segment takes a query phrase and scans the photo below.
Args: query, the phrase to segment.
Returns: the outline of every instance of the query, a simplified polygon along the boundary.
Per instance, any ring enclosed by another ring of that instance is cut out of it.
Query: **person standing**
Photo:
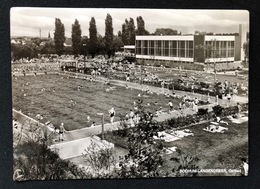
[[[126,81],[130,82],[130,76],[131,75],[127,74],[126,79]]]
[[[87,122],[89,122],[91,118],[89,117],[91,116],[87,116]]]
[[[246,161],[246,158],[241,158],[242,162],[242,173],[241,171],[242,176],[248,176],[249,165],[248,164]]]
[[[239,118],[240,116],[240,112],[241,114],[242,109],[241,105],[238,103],[237,102],[238,115]]]
[[[113,123],[115,115],[115,111],[113,107],[109,110],[110,118],[110,122]]]
[[[134,113],[132,109],[131,108],[129,115],[131,119],[134,119],[135,114]]]
[[[227,103],[227,107],[229,107],[231,103],[231,94],[229,93],[228,92],[227,97],[228,102]]]
[[[192,110],[196,112],[197,114],[198,110],[198,107],[196,103],[194,102],[196,101],[192,101]]]
[[[169,113],[173,111],[173,104],[170,99],[168,103],[169,107]]]
[[[67,132],[64,127],[64,123],[61,123],[60,127],[59,128],[59,141],[64,141],[64,133]]]
[[[215,100],[216,105],[218,105],[218,95],[216,95]]]

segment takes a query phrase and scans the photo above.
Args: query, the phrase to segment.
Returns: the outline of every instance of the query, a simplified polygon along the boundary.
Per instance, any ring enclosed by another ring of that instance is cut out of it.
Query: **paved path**
[[[55,150],[59,153],[60,158],[65,159],[67,159],[83,155],[84,154],[86,154],[85,150],[87,150],[89,146],[94,145],[95,149],[96,150],[104,148],[113,148],[114,146],[114,144],[106,142],[96,138],[92,137],[86,137],[76,140],[69,141],[61,143],[57,143],[50,146],[50,149]]]
[[[65,133],[65,137],[66,141],[68,141],[75,140],[80,138],[89,137],[94,135],[101,134],[102,130],[102,126],[100,125],[98,125],[94,127],[88,127],[80,129],[70,131],[67,133]],[[120,126],[120,122],[115,122],[111,124],[111,123],[104,124],[104,131],[106,131],[117,130]]]

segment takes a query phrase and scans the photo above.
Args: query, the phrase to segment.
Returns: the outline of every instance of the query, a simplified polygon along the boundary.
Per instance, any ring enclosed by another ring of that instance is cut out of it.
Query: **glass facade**
[[[234,41],[206,41],[206,48],[205,52],[206,58],[223,58],[234,57]]]
[[[164,60],[175,60],[200,62],[204,62],[208,59],[216,58],[220,61],[231,60],[235,57],[235,47],[238,42],[231,36],[216,36],[216,38],[209,36],[198,36],[181,36],[169,38],[157,36],[145,37],[143,38],[139,36],[136,40],[136,55],[144,55],[139,57],[148,59],[158,57],[155,59]]]
[[[159,56],[172,57],[180,57],[193,58],[193,41],[189,41],[181,40],[177,41],[167,40],[136,40],[136,54],[139,55]]]

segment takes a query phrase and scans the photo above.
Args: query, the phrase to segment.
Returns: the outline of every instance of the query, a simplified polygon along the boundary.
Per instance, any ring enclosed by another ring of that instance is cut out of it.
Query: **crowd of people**
[[[176,73],[171,69],[167,69],[164,67],[156,68],[152,68],[153,71],[148,71],[148,68],[143,68],[142,66],[138,66],[121,61],[113,61],[113,59],[107,59],[103,56],[92,59],[88,59],[88,61],[92,62],[94,68],[90,74],[90,78],[85,76],[86,80],[93,81],[96,76],[107,76],[109,79],[121,74],[123,79],[128,82],[140,82],[146,86],[142,92],[147,93],[147,95],[154,93],[149,87],[150,84],[158,84],[162,90],[162,94],[166,97],[181,99],[178,109],[182,111],[189,108],[196,112],[198,111],[198,106],[201,99],[194,97],[192,99],[190,94],[182,96],[175,93],[175,86],[176,82],[180,86],[190,88],[190,93],[194,93],[195,89],[199,87],[204,88],[198,83],[200,83],[197,77],[203,74],[203,72],[195,71],[190,74],[184,71],[179,72],[179,78],[177,82],[172,79],[161,79],[155,71],[161,70],[170,73]],[[22,73],[25,75],[30,72],[35,72],[33,73],[51,71],[60,69],[59,64],[41,64],[43,63],[50,62],[50,58],[43,57],[39,59],[33,59],[29,61],[25,59],[14,62],[14,63],[27,63],[20,66],[18,64],[13,66],[12,73]],[[222,83],[217,81],[215,85],[218,87],[218,93],[216,99],[221,98],[227,98],[229,106],[232,98],[241,91],[247,92],[248,88],[242,83],[236,82],[232,83],[226,80]],[[139,118],[138,111],[138,102],[140,105],[140,101],[135,101],[132,110],[131,108],[127,114],[126,112],[125,120],[129,121],[131,125],[138,123]],[[67,59],[74,59],[80,61],[86,61],[84,56],[75,57],[72,55],[63,55],[56,58]],[[155,111],[150,115],[158,116],[164,112],[162,107],[158,106]],[[115,109],[111,108],[109,111],[110,121],[113,124],[115,116]],[[168,105],[170,113],[175,111],[171,99],[167,104]],[[78,103],[71,99],[70,104],[75,107]],[[164,88],[169,89],[171,84],[172,93],[165,92]],[[104,89],[108,92],[114,89],[110,87],[111,88]],[[78,91],[82,90],[82,86],[77,86]],[[95,126],[96,122],[92,122],[91,126]],[[150,102],[145,105],[150,107]],[[208,95],[208,103],[210,102],[210,98]],[[40,90],[44,91],[47,89],[43,88]],[[51,91],[55,92],[55,88]],[[155,106],[156,102],[154,102]]]

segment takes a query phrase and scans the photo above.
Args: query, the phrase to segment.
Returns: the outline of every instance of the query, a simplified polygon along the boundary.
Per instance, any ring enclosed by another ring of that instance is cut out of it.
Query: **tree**
[[[136,35],[149,35],[149,32],[145,30],[145,23],[142,17],[140,16],[138,17],[137,18],[137,28]]]
[[[152,177],[156,177],[160,176],[165,175],[160,168],[163,164],[163,159],[161,155],[162,150],[162,146],[159,140],[155,142],[153,137],[158,135],[158,131],[162,130],[164,126],[157,124],[159,123],[153,120],[153,116],[150,112],[145,113],[143,110],[142,104],[139,104],[138,110],[139,108],[140,122],[134,127],[128,128],[126,135],[128,139],[128,144],[129,154],[125,156],[123,160],[119,163],[120,169],[117,173],[119,178],[135,178]]]
[[[122,26],[122,41],[124,45],[134,45],[135,43],[135,28],[134,21],[131,17],[130,20],[125,19],[125,23]]]
[[[97,42],[97,50],[96,51],[97,53],[105,55],[107,51],[106,50],[105,38],[103,37],[99,34],[98,33]]]
[[[135,43],[135,34],[136,36],[135,31],[135,27],[133,18],[130,18],[130,19],[127,26],[128,34],[129,42],[128,40],[129,44],[130,45],[134,45]]]
[[[40,48],[40,53],[43,54],[55,54],[55,45],[53,41],[48,41],[48,43],[47,41],[41,49]]]
[[[244,42],[243,46],[243,50],[244,50],[246,65],[249,58],[249,33],[247,32],[246,38],[246,42]]]
[[[14,168],[14,174],[13,176],[16,181],[28,180],[63,179],[85,179],[90,178],[90,174],[79,168],[75,165],[67,161],[60,159],[58,154],[50,150],[47,146],[42,143],[32,141],[28,141],[20,144],[14,147],[14,162],[13,160]]]
[[[102,142],[98,145],[92,141],[91,140],[91,145],[86,148],[88,149],[85,149],[84,158],[84,160],[88,163],[91,170],[92,176],[96,178],[104,178],[108,177],[108,179],[112,173],[113,175],[113,170],[115,166],[116,163],[115,158],[115,152],[114,148],[110,148],[112,147],[105,141],[100,141]]]
[[[155,32],[154,31],[153,35],[178,35],[178,31],[176,30],[174,30],[170,28],[157,28]]]
[[[92,56],[92,58],[94,58],[96,53],[97,53],[97,31],[95,19],[96,18],[92,17],[90,22],[89,25],[90,23],[89,32],[89,51]]]
[[[124,46],[124,45],[122,41],[121,37],[118,36],[114,36],[113,39],[113,48],[115,52],[118,51],[120,51],[121,47]]]
[[[105,45],[107,53],[108,56],[110,57],[113,53],[114,49],[113,48],[113,31],[112,18],[110,14],[107,14],[107,16],[105,20]]]
[[[55,30],[54,35],[55,49],[57,54],[59,55],[63,54],[65,38],[65,30],[64,25],[59,18],[55,18]]]
[[[18,60],[22,58],[26,58],[30,59],[38,57],[38,52],[36,46],[37,45],[29,44],[24,44],[26,45],[18,44],[11,44],[11,52],[13,56],[14,60]]]
[[[80,48],[81,46],[80,54],[87,55],[89,50],[89,38],[87,36],[83,36],[82,38]]]
[[[73,54],[77,56],[79,53],[80,55],[81,46],[81,42],[80,44],[81,40],[81,28],[79,23],[77,19],[76,19],[73,25],[72,26],[72,36],[71,34],[72,40],[72,44]]]
[[[197,163],[199,160],[197,156],[184,154],[180,149],[177,149],[176,152],[177,154],[169,160],[175,162],[175,165],[172,171],[174,175],[172,176],[182,177],[186,177],[191,176],[189,177],[195,176],[199,173],[197,172],[184,172],[187,170],[198,170],[199,166],[198,167]]]
[[[125,45],[129,44],[128,36],[127,29],[127,24],[126,23],[122,24],[122,38],[121,36],[123,44]]]
[[[122,39],[122,32],[120,31],[118,31],[118,35],[117,33],[118,37]]]

